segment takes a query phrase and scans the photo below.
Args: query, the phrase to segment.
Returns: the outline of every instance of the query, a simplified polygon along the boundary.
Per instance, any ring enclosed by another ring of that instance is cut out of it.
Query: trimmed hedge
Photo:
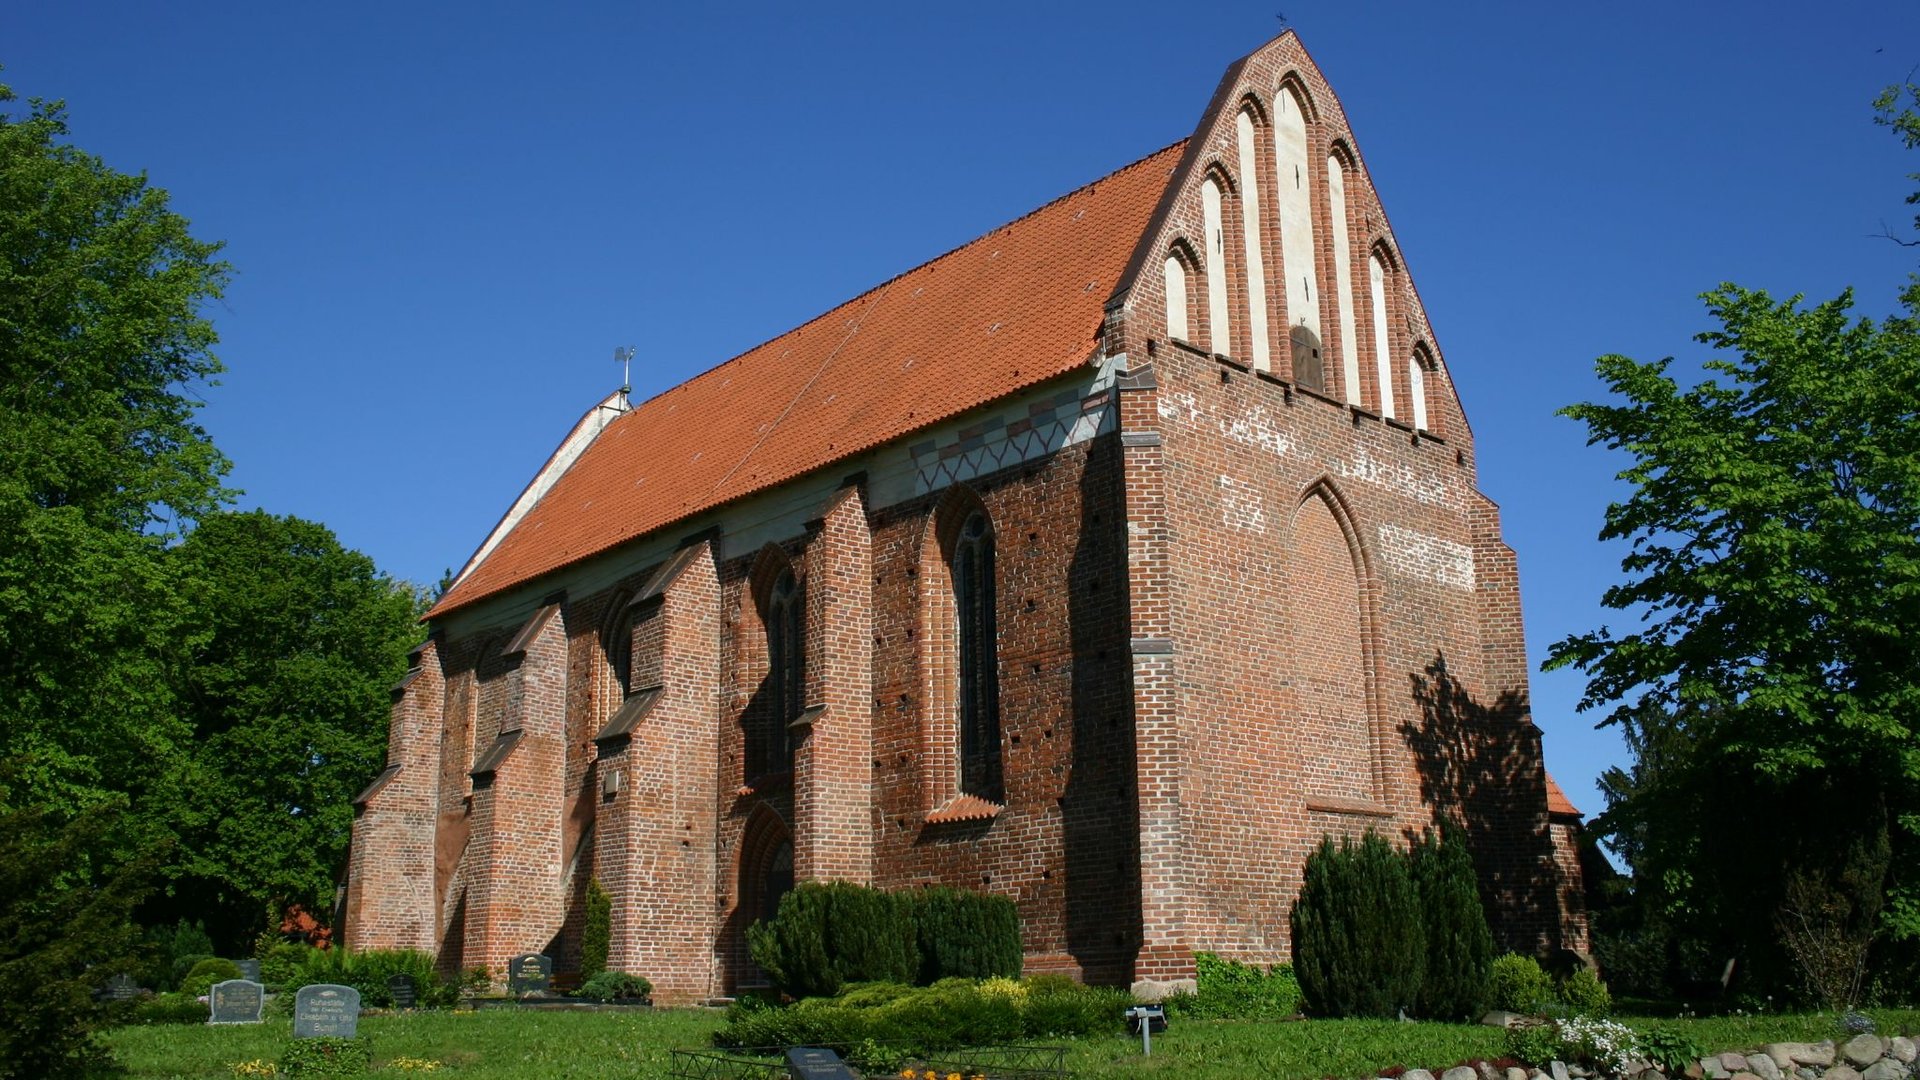
[[[889,1046],[913,1054],[932,1054],[965,1046],[1003,1044],[1028,1039],[1120,1033],[1124,1026],[1124,1011],[1133,1001],[1124,989],[1084,987],[1064,977],[1044,976],[1025,980],[998,978],[985,980],[945,979],[930,987],[915,988],[897,984],[851,985],[838,997],[806,999],[781,1008],[738,1004],[729,1012],[729,1023],[713,1036],[718,1046],[810,1045],[832,1047],[847,1053],[867,1045]]]
[[[1358,844],[1346,839],[1337,848],[1328,836],[1307,859],[1302,887],[1292,910],[1292,939],[1295,971],[1308,1012],[1327,1017],[1394,1017],[1401,1009],[1415,1007],[1425,977],[1427,942],[1418,897],[1405,861],[1371,828]]]
[[[919,984],[930,985],[946,978],[1014,978],[1020,974],[1023,957],[1017,908],[1012,898],[941,886],[900,894],[909,897],[919,954]]]
[[[773,921],[748,928],[749,953],[782,991],[797,998],[834,996],[849,984],[875,982],[932,984],[948,978],[1010,978],[1019,975],[1023,957],[1017,908],[1010,898],[942,886],[891,892],[840,882],[807,882],[785,894]]]

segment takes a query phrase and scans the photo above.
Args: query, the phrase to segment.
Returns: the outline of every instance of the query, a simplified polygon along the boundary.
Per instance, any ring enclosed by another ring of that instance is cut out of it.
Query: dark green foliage
[[[371,1041],[364,1036],[350,1038],[328,1036],[293,1040],[286,1047],[277,1063],[279,1075],[298,1077],[328,1077],[361,1075],[368,1071],[372,1057]]]
[[[164,983],[164,989],[180,990],[193,969],[202,963],[216,958],[211,954],[189,953],[175,957]]]
[[[748,928],[750,955],[786,993],[796,997],[831,997],[846,983],[876,981],[909,982],[919,969],[911,907],[902,896],[841,882],[805,882],[786,893],[772,922]]]
[[[281,941],[271,946],[259,957],[261,968],[261,980],[266,986],[278,988],[296,979],[300,970],[314,950],[311,944]]]
[[[1409,869],[1418,898],[1426,939],[1425,974],[1416,1003],[1419,1017],[1438,1020],[1471,1020],[1481,1015],[1494,948],[1478,889],[1478,882],[1471,856],[1459,831],[1450,825],[1437,834],[1429,832],[1409,850]]]
[[[148,927],[143,933],[140,949],[141,963],[133,973],[141,986],[158,991],[175,989],[194,963],[214,955],[213,943],[206,933],[202,922],[181,919],[170,925],[164,924]]]
[[[1544,1067],[1559,1056],[1562,1044],[1557,1024],[1550,1020],[1517,1022],[1506,1029],[1506,1054],[1530,1066]]]
[[[104,1017],[92,994],[116,973],[130,970],[137,931],[130,918],[133,905],[146,887],[144,875],[151,867],[136,863],[101,869],[94,861],[107,845],[118,815],[112,806],[100,806],[65,821],[42,812],[5,809],[4,792],[12,777],[0,773],[0,1017],[0,1079],[76,1075],[105,1057],[92,1036]]]
[[[1556,1001],[1552,979],[1534,958],[1515,953],[1509,953],[1496,958],[1491,966],[1487,995],[1489,1007],[1530,1016],[1543,1015],[1552,1009]]]
[[[1224,958],[1210,952],[1196,952],[1196,993],[1173,996],[1164,1003],[1169,1016],[1199,1019],[1282,1019],[1295,1015],[1301,1006],[1301,988],[1290,964],[1275,965],[1263,971],[1259,967]]]
[[[618,1000],[637,1000],[649,998],[653,987],[649,980],[642,977],[618,972],[602,971],[584,981],[578,993],[579,998],[600,1002],[608,1002]]]
[[[585,912],[582,933],[582,958],[581,973],[583,980],[590,982],[596,976],[606,971],[611,939],[611,898],[596,878],[591,878],[588,884],[585,901]]]
[[[919,950],[919,982],[928,985],[948,977],[978,978],[1019,976],[1023,958],[1017,907],[1011,898],[942,886],[908,892]]]
[[[837,998],[811,998],[783,1007],[737,1008],[729,1014],[729,1024],[714,1035],[717,1046],[817,1045],[850,1050],[868,1043],[903,1048],[914,1054],[934,1053],[959,1047],[1001,1044],[1041,1038],[1066,1038],[1120,1032],[1130,996],[1120,989],[1084,987],[1063,977],[1038,977],[1026,980],[999,978],[978,982],[953,978],[925,988],[874,984],[852,987]]]
[[[1669,1076],[1680,1076],[1687,1067],[1696,1064],[1714,1050],[1678,1027],[1655,1027],[1639,1032],[1638,1047],[1643,1056]]]
[[[204,1024],[210,1017],[209,1005],[199,1000],[197,996],[180,993],[164,993],[135,1002],[127,1017],[128,1023],[145,1025],[160,1024]]]
[[[402,973],[411,976],[416,986],[417,1008],[448,1008],[459,1001],[460,987],[440,977],[434,955],[419,951],[402,949],[351,951],[336,947],[331,949],[310,951],[302,965],[282,986],[282,996],[290,999],[299,987],[320,983],[330,983],[351,986],[360,992],[363,1007],[389,1008],[393,1003],[387,983],[392,976]]]
[[[1379,835],[1370,830],[1358,844],[1346,839],[1337,848],[1331,837],[1325,838],[1306,863],[1302,887],[1291,912],[1294,967],[1308,1012],[1331,1017],[1392,1017],[1414,1006],[1425,976],[1426,938],[1417,897],[1404,859]]]
[[[242,973],[238,966],[232,961],[220,958],[208,958],[195,964],[182,980],[178,989],[180,993],[197,997],[208,994],[214,983],[240,978]]]
[[[1561,984],[1559,996],[1575,1014],[1590,1016],[1606,1016],[1612,1010],[1612,996],[1606,984],[1590,969],[1582,968],[1571,973]]]

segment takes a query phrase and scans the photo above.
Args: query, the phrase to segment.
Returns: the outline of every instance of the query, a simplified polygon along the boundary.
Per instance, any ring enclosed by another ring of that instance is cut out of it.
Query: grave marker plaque
[[[209,1024],[244,1024],[261,1023],[265,989],[262,984],[248,979],[233,979],[214,984],[209,990]]]
[[[111,977],[100,995],[108,1000],[119,1001],[131,1000],[139,995],[139,987],[131,975],[123,973]]]
[[[257,959],[245,959],[237,962],[242,978],[250,981],[261,982],[261,962]]]
[[[330,1036],[350,1038],[356,1036],[361,994],[352,987],[334,984],[313,984],[302,988],[296,993],[294,1009],[294,1038]]]
[[[515,996],[548,991],[552,969],[552,959],[544,954],[530,953],[513,957],[508,964],[508,980],[509,992]]]
[[[786,1052],[793,1080],[857,1080],[856,1076],[833,1049],[802,1047],[791,1047]]]
[[[413,977],[404,973],[392,975],[387,981],[387,988],[395,1007],[401,1009],[411,1009],[417,1004],[417,986]]]

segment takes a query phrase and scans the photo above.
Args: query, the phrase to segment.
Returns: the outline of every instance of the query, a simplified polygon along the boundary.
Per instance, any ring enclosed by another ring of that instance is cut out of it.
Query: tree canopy
[[[1712,352],[1702,378],[1683,386],[1668,360],[1642,362],[1612,354],[1596,362],[1611,399],[1562,410],[1588,427],[1589,442],[1626,454],[1629,496],[1607,508],[1601,539],[1626,542],[1622,579],[1602,595],[1605,607],[1638,616],[1637,629],[1573,634],[1552,647],[1546,667],[1576,667],[1589,677],[1581,709],[1598,709],[1625,733],[1635,765],[1603,777],[1610,807],[1599,823],[1633,864],[1637,880],[1667,910],[1750,960],[1773,946],[1796,879],[1832,897],[1845,885],[1858,899],[1832,918],[1904,938],[1920,932],[1920,762],[1920,286],[1908,286],[1899,313],[1881,320],[1853,316],[1851,291],[1819,305],[1725,284],[1703,297],[1717,328],[1697,336]],[[1912,109],[1888,116],[1911,147],[1920,135]]]

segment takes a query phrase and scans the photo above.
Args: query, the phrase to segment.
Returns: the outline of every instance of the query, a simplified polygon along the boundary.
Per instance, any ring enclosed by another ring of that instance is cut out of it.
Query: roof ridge
[[[982,241],[1022,223],[1072,198],[1145,165],[1154,159],[1187,142],[1191,136],[1184,136],[1141,157],[1056,197],[1015,218],[993,227],[943,252],[892,276],[773,336],[751,345],[725,360],[676,383],[631,406],[629,416],[641,407],[717,372],[783,339],[790,337],[918,272],[970,248]]]

